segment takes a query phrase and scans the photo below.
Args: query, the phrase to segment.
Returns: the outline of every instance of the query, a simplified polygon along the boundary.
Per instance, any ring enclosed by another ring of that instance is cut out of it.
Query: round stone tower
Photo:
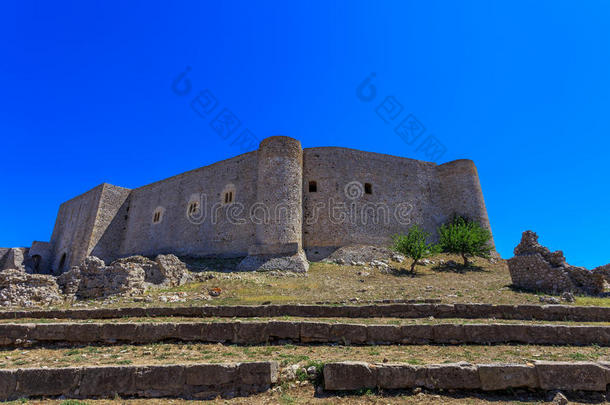
[[[302,188],[303,152],[300,142],[295,139],[283,136],[274,136],[265,139],[260,143],[257,156],[258,160],[257,202],[251,211],[256,222],[256,242],[248,251],[249,255],[240,264],[240,269],[245,270],[261,269],[266,270],[279,270],[306,271],[309,266],[302,248]]]

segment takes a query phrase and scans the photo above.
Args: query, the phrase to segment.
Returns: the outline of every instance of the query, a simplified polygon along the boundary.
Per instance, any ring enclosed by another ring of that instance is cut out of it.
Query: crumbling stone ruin
[[[263,140],[257,150],[134,189],[128,189],[104,183],[60,205],[50,242],[35,241],[30,248],[12,252],[0,247],[0,269],[16,267],[2,262],[21,262],[28,272],[60,275],[83,262],[90,255],[109,263],[126,256],[141,255],[149,257],[170,253],[183,257],[204,258],[244,258],[237,268],[241,270],[274,270],[307,271],[310,261],[323,260],[340,247],[352,245],[389,246],[392,235],[405,232],[415,223],[434,236],[438,226],[454,215],[462,215],[490,227],[476,167],[472,161],[463,159],[442,164],[337,147],[302,148],[298,140],[283,136],[275,136]]]
[[[174,255],[158,255],[154,261],[141,256],[135,256],[119,259],[106,266],[102,260],[93,256],[89,256],[79,265],[57,277],[50,275],[30,274],[26,272],[24,268],[0,271],[0,306],[27,306],[60,304],[66,299],[89,299],[102,298],[114,295],[132,296],[144,293],[147,289],[157,287],[170,287],[179,286],[191,280],[191,275],[185,263]]]
[[[64,294],[82,299],[98,298],[114,295],[136,295],[141,294],[149,288],[162,286],[166,287],[179,286],[190,280],[189,272],[185,264],[173,255],[158,255],[154,261],[141,256],[135,256],[119,259],[106,266],[102,260],[93,256],[87,257],[80,266],[76,266],[71,270],[59,276],[57,281]]]
[[[553,252],[538,243],[538,235],[530,230],[523,232],[521,241],[514,250],[514,257],[508,260],[508,265],[513,285],[523,289],[554,294],[569,292],[583,294],[597,295],[603,292],[606,284],[610,279],[610,264],[596,268],[590,271],[583,267],[572,266],[567,263],[562,251]]]
[[[0,306],[15,306],[28,307],[42,305],[51,305],[64,302],[54,277],[49,275],[35,275],[29,274],[22,270],[14,269],[9,269],[0,272]]]

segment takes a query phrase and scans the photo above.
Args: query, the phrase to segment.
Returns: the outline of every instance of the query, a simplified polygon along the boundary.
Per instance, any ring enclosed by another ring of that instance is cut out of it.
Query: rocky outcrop
[[[26,307],[42,305],[49,305],[61,303],[63,300],[54,277],[46,275],[41,275],[29,274],[21,270],[14,269],[11,269],[0,272],[0,306],[15,306]]]
[[[513,285],[523,289],[556,294],[567,292],[596,295],[604,291],[606,281],[610,279],[610,265],[602,266],[591,271],[583,267],[572,266],[567,263],[562,251],[553,252],[538,243],[538,235],[534,232],[528,230],[523,233],[521,241],[514,250],[514,257],[508,260],[509,269]]]
[[[69,271],[58,277],[58,283],[65,295],[72,295],[84,299],[104,297],[114,295],[136,295],[141,294],[149,288],[157,286],[169,287],[182,285],[190,280],[190,274],[185,264],[173,255],[158,255],[154,261],[142,256],[133,256],[119,259],[106,266],[102,260],[93,256],[87,257],[80,266],[75,266]]]

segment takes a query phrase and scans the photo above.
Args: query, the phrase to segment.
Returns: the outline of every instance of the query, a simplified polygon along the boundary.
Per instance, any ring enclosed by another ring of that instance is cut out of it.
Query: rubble
[[[572,266],[567,263],[562,251],[553,252],[538,243],[538,234],[528,230],[523,233],[521,241],[514,250],[514,257],[508,260],[509,269],[513,285],[523,289],[556,294],[567,292],[582,294],[598,295],[604,291],[605,285],[610,278],[610,265],[601,266],[590,271],[583,267]]]
[[[10,269],[0,272],[0,306],[15,306],[26,307],[58,304],[64,301],[53,276],[33,274],[29,274],[24,271],[16,269]]]
[[[133,256],[119,259],[106,266],[102,260],[94,256],[87,257],[80,266],[75,266],[69,271],[59,276],[57,282],[64,294],[76,296],[77,298],[86,299],[122,295],[128,296],[139,295],[151,287],[171,287],[178,286],[190,281],[190,274],[185,264],[174,255],[158,255],[154,261],[142,256]]]

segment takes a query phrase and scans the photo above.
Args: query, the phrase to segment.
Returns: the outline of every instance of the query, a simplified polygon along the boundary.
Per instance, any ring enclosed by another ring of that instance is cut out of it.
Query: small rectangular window
[[[317,192],[317,185],[316,181],[309,181],[309,192]]]
[[[233,193],[231,190],[230,192],[226,192],[224,196],[224,203],[227,204],[232,202],[233,200]]]
[[[365,194],[372,194],[372,185],[369,183],[365,183],[364,187],[365,191]]]

